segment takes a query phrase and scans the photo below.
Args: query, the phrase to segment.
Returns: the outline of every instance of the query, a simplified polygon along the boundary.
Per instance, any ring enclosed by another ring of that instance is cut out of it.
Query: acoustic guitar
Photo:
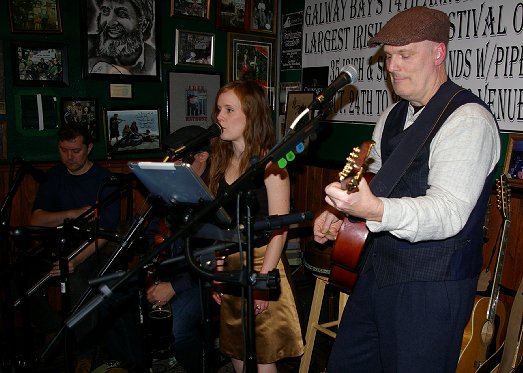
[[[513,302],[509,318],[506,337],[500,348],[483,364],[479,368],[475,373],[510,373],[523,372],[523,279],[522,279]]]
[[[334,244],[331,256],[331,265],[329,278],[329,282],[341,288],[346,291],[351,291],[358,277],[359,267],[364,249],[364,245],[368,234],[368,230],[364,220],[346,216],[343,221]],[[371,150],[374,145],[374,141],[369,140],[364,142],[358,147],[354,148],[347,158],[347,163],[339,175],[341,187],[349,193],[357,192],[360,179],[363,177],[368,181],[372,178],[372,174],[365,172],[370,161],[368,158]]]
[[[501,213],[503,219],[502,226],[502,232],[499,245],[499,249],[490,297],[476,296],[474,305],[471,317],[465,328],[463,336],[461,351],[456,372],[461,373],[475,372],[489,357],[489,351],[493,348],[497,348],[503,343],[500,340],[500,331],[504,328],[506,320],[506,313],[504,304],[499,299],[503,267],[510,225],[510,189],[505,175],[502,175],[497,181],[496,185],[497,191],[497,206]],[[497,334],[495,346],[490,346]]]

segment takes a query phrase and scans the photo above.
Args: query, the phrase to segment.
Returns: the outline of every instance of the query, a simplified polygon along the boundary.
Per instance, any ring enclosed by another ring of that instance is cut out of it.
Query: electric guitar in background
[[[499,243],[497,260],[490,297],[476,296],[475,302],[470,320],[466,326],[464,332],[460,356],[456,373],[462,373],[475,372],[489,357],[489,351],[497,349],[503,342],[499,340],[506,321],[506,312],[504,304],[499,301],[500,288],[504,261],[510,225],[510,189],[505,175],[503,175],[496,181],[497,197],[497,206],[501,213],[503,221],[502,224],[502,231]],[[495,345],[491,346],[493,341]]]
[[[341,288],[346,291],[350,291],[357,280],[360,260],[362,256],[363,248],[368,234],[368,230],[364,220],[345,217],[338,233],[331,255],[331,267],[330,271],[329,282]],[[363,176],[369,182],[373,174],[366,173],[369,162],[368,157],[372,148],[375,145],[374,141],[365,141],[359,147],[355,147],[347,158],[347,162],[344,168],[339,174],[341,184],[341,188],[350,193],[357,191],[359,182]]]

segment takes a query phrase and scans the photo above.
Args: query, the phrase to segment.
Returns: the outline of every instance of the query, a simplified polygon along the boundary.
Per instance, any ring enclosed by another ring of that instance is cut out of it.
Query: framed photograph
[[[311,104],[315,96],[315,92],[303,91],[288,91],[287,96],[287,100],[285,120],[285,133],[288,130],[293,122],[298,116],[301,113]],[[298,123],[307,123],[311,118],[311,114],[310,112],[302,118]]]
[[[89,98],[62,98],[60,107],[61,109],[61,124],[79,124],[88,128],[94,141],[98,139],[99,128],[98,121],[98,113],[96,100]]]
[[[60,13],[60,5],[59,0],[48,0],[44,1],[38,0],[9,0],[9,12],[11,31],[14,32],[39,33],[61,33],[62,29]]]
[[[276,34],[276,27],[277,13],[276,0],[251,0],[250,23],[250,30],[258,32],[264,32],[272,34]]]
[[[35,86],[68,86],[68,81],[67,49],[64,45],[41,42],[35,43],[23,42],[13,42],[13,79],[14,84],[18,85]]]
[[[113,98],[117,98],[132,99],[133,97],[132,84],[119,84],[115,83],[109,85],[110,93],[110,97]]]
[[[215,35],[211,33],[195,32],[176,29],[175,50],[175,65],[198,65],[212,67],[214,66],[214,45]]]
[[[509,134],[509,138],[505,161],[504,166],[504,174],[506,174],[510,185],[514,186],[523,187],[523,134]]]
[[[129,152],[148,151],[156,151],[161,149],[160,122],[160,112],[159,108],[144,107],[139,109],[119,108],[104,109],[104,124],[107,149],[109,154]]]
[[[208,128],[212,123],[212,114],[216,95],[221,85],[221,75],[217,73],[197,73],[173,71],[169,73],[169,103],[168,107],[169,117],[169,133],[188,125],[198,125]]]
[[[276,39],[272,37],[248,35],[246,34],[228,33],[228,47],[229,51],[228,56],[228,81],[245,79],[256,80],[267,92],[268,98],[274,110],[275,107],[274,97],[275,87],[275,45]]]
[[[171,16],[185,16],[209,19],[210,9],[210,0],[171,0]]]
[[[247,30],[248,16],[247,0],[217,0],[216,25],[218,29],[240,32],[244,32]]]
[[[81,0],[81,18],[82,65],[83,77],[91,79],[102,79],[112,81],[160,81],[160,66],[158,34],[161,0],[133,1],[119,2],[118,13],[111,9],[104,11],[98,7],[96,1],[88,0]]]

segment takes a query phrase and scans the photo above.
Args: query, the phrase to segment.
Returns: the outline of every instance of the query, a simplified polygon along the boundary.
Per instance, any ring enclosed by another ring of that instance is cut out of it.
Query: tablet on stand
[[[159,162],[129,162],[128,165],[131,170],[150,192],[152,196],[160,197],[167,206],[178,205],[194,206],[202,203],[214,201],[214,197],[204,182],[187,163]],[[220,225],[227,226],[231,224],[232,220],[223,208],[219,208],[216,213],[216,217]]]

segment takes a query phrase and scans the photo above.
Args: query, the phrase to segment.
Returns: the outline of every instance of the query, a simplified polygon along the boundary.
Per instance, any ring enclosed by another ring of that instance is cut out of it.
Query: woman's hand
[[[254,307],[255,315],[258,315],[262,313],[269,308],[269,301],[265,300],[261,300],[255,299],[254,302]]]

